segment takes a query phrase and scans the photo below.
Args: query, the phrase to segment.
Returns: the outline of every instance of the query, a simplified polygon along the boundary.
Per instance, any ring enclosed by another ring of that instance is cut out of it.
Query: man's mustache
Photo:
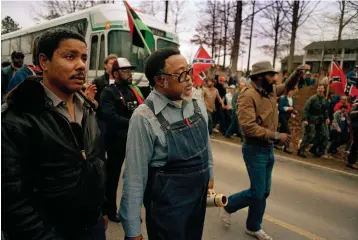
[[[83,80],[84,81],[86,77],[85,73],[84,72],[80,72],[80,73],[73,75],[69,78],[72,80],[72,79],[76,79]]]

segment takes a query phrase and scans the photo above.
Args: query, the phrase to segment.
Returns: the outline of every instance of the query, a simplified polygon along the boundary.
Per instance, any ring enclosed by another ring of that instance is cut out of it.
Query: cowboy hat
[[[251,72],[250,76],[257,75],[263,73],[273,73],[277,74],[278,72],[274,69],[269,61],[261,61],[263,62],[259,62],[252,65],[252,74]]]

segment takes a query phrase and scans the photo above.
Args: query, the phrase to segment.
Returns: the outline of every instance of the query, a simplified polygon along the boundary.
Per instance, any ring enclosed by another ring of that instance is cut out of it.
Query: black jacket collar
[[[53,106],[52,102],[47,96],[41,83],[43,77],[39,76],[29,76],[21,83],[8,94],[6,98],[6,102],[9,108],[13,107],[22,111],[27,112],[36,112],[38,113],[43,111],[47,108],[52,108]],[[84,106],[90,109],[91,107],[87,102],[85,98]]]

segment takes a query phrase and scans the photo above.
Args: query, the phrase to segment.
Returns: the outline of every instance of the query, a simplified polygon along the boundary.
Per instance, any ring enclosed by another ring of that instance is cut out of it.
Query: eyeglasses
[[[193,70],[192,68],[189,69],[184,71],[178,74],[171,74],[163,72],[161,73],[164,75],[175,77],[178,77],[178,82],[181,83],[187,81],[188,76],[189,77],[192,78]]]

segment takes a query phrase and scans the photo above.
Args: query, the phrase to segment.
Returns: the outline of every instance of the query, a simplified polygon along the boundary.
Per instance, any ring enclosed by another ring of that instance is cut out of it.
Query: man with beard
[[[11,55],[11,65],[8,66],[2,69],[1,74],[1,83],[2,99],[2,103],[7,93],[8,86],[11,80],[17,71],[23,67],[24,58],[24,54],[22,52],[18,51],[14,51]]]
[[[129,128],[126,155],[126,166],[124,174],[120,214],[126,237],[131,240],[143,239],[141,233],[141,207],[143,202],[146,209],[146,223],[149,240],[201,240],[202,236],[206,207],[206,200],[208,188],[213,188],[213,180],[209,184],[209,179],[213,179],[213,164],[210,140],[207,127],[208,121],[206,110],[204,103],[198,99],[191,97],[192,87],[191,70],[178,49],[170,48],[164,48],[151,53],[146,63],[145,72],[147,78],[154,89],[142,105],[136,109],[131,119]]]
[[[306,158],[305,149],[312,143],[314,144],[309,151],[317,157],[324,155],[327,142],[328,138],[328,130],[326,125],[329,125],[330,123],[326,101],[324,94],[325,94],[325,89],[324,85],[318,85],[317,89],[317,93],[309,98],[306,102],[304,106],[303,114],[302,119],[302,126],[304,130],[303,135],[302,141],[299,149],[297,155],[303,158]]]
[[[273,142],[278,141],[285,145],[288,144],[291,138],[288,134],[276,132],[278,124],[278,110],[276,105],[277,97],[294,88],[301,77],[302,77],[305,66],[299,66],[283,84],[276,85],[275,75],[277,74],[269,62],[258,62],[252,66],[251,83],[240,92],[238,103],[238,117],[244,137],[244,141],[242,149],[244,159],[250,180],[250,189],[235,194],[229,197],[228,201],[228,205],[221,210],[221,220],[227,226],[231,225],[230,215],[240,209],[249,207],[248,216],[246,224],[246,233],[255,237],[261,240],[271,240],[272,238],[262,230],[261,225],[266,205],[266,200],[270,193],[272,171],[274,163],[274,159]]]
[[[65,29],[56,29],[43,33],[39,39],[38,55],[39,63],[43,71],[43,77],[31,76],[18,85],[8,96],[7,103],[2,106],[2,120],[1,124],[2,138],[2,167],[1,171],[2,181],[2,217],[7,220],[2,223],[2,229],[10,239],[62,239],[67,240],[74,239],[85,240],[90,239],[101,240],[105,239],[105,226],[104,219],[101,214],[101,209],[104,198],[104,179],[103,162],[98,158],[99,150],[98,142],[99,133],[94,110],[78,92],[85,82],[87,54],[87,47],[84,37],[75,32]]]
[[[37,45],[39,38],[40,37],[36,37],[33,42],[32,49],[32,54],[33,52],[32,59],[33,65],[26,65],[23,67],[18,71],[16,73],[9,83],[7,92],[8,91],[9,92],[23,81],[29,76],[35,76],[37,75],[41,76],[42,74],[42,70],[39,64],[39,61],[37,51]]]
[[[107,162],[106,167],[107,171],[106,194],[105,194],[107,201],[104,209],[108,216],[109,220],[116,222],[120,221],[117,215],[117,200],[116,202],[118,184],[122,166],[125,158],[126,143],[129,124],[129,120],[132,116],[133,112],[143,101],[136,89],[130,86],[132,80],[133,70],[135,69],[126,58],[117,58],[112,65],[112,74],[115,80],[115,82],[107,87],[102,92],[100,101],[101,115],[106,125],[105,142],[107,150]]]

